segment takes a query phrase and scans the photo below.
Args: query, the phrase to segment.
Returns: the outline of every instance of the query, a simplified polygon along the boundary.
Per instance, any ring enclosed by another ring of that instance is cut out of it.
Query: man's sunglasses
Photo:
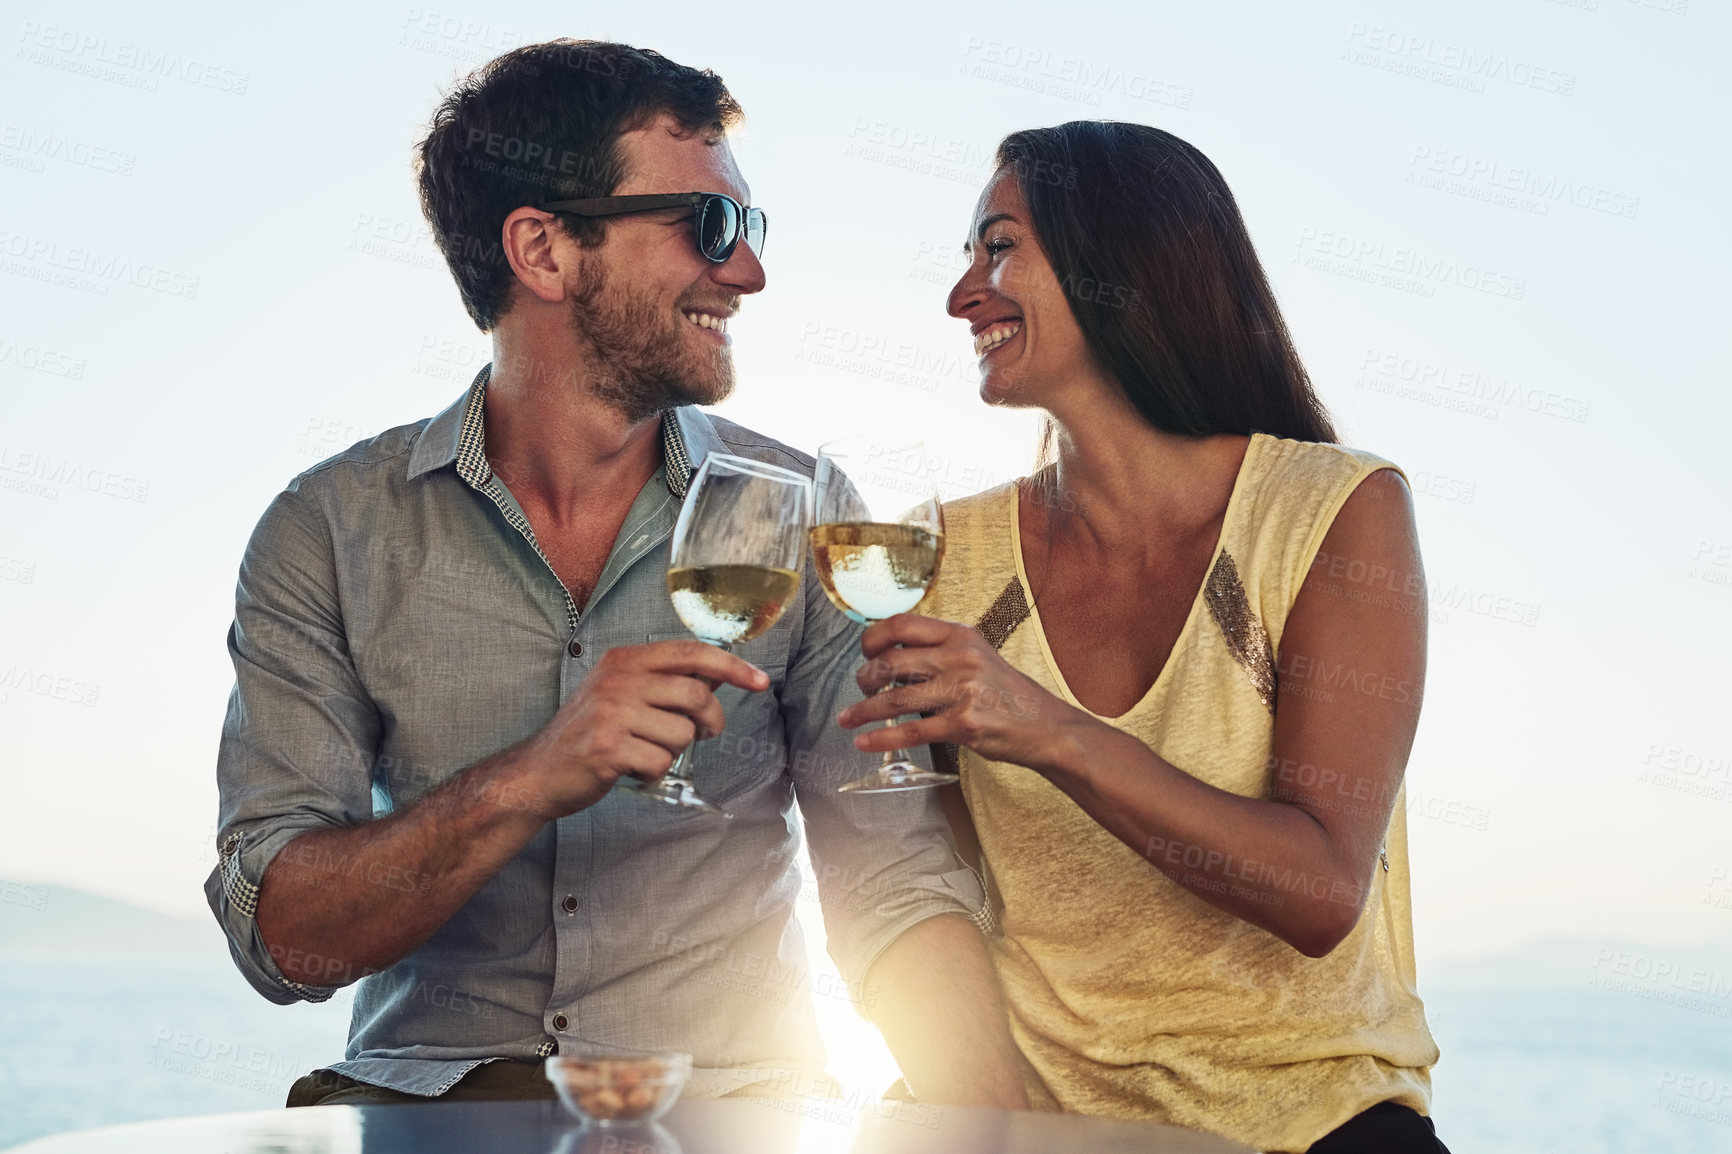
[[[586,217],[606,217],[684,207],[694,210],[696,225],[695,234],[698,251],[712,263],[726,263],[742,236],[754,256],[761,256],[767,230],[767,216],[761,208],[747,208],[726,194],[693,192],[674,194],[651,194],[555,201],[538,206],[542,211],[571,214]]]

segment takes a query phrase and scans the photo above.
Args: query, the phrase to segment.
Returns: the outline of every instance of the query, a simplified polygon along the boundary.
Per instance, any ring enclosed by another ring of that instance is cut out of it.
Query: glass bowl
[[[545,1074],[567,1109],[579,1118],[602,1126],[655,1121],[671,1108],[689,1078],[693,1060],[688,1053],[606,1054],[549,1057],[545,1064]]]

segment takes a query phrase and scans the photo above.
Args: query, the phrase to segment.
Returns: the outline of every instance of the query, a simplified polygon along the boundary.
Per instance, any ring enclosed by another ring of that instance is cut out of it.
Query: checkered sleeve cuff
[[[313,986],[289,980],[280,972],[263,940],[255,922],[260,890],[252,875],[255,870],[260,875],[274,853],[304,830],[289,828],[249,839],[245,830],[230,830],[218,845],[218,864],[206,886],[214,910],[230,941],[231,954],[242,973],[259,992],[274,1002],[285,1004],[297,1001],[318,1002],[329,1001],[338,987]],[[253,872],[247,868],[247,859],[253,859]],[[222,896],[218,903],[213,888]]]
[[[315,1003],[321,1003],[329,1000],[337,992],[335,988],[310,986],[299,983],[277,976],[276,979],[283,988],[295,994],[299,1000]]]
[[[246,878],[241,866],[240,847],[245,835],[240,831],[233,831],[225,838],[219,850],[220,867],[223,890],[232,909],[250,919],[255,918],[259,891],[258,886]]]
[[[971,920],[985,938],[995,938],[999,936],[1000,930],[992,899],[992,890],[981,870],[977,870],[970,866],[970,871],[979,883],[982,894],[981,904],[971,916]]]

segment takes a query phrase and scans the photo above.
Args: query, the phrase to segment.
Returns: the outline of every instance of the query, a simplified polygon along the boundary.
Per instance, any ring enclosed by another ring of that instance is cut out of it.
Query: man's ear
[[[502,244],[504,253],[518,281],[526,290],[545,302],[553,303],[565,300],[567,279],[573,271],[572,262],[580,260],[579,247],[552,214],[524,205],[510,213],[502,225]]]

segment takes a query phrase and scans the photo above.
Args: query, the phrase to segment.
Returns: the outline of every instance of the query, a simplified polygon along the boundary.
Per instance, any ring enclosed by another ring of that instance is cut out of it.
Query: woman
[[[1045,410],[1047,465],[1030,478],[946,506],[947,561],[924,615],[894,617],[866,631],[863,690],[912,681],[847,709],[843,725],[926,714],[856,738],[868,752],[925,742],[959,747],[963,797],[1003,919],[994,950],[1034,1101],[1052,1108],[1158,1120],[1215,1132],[1267,1151],[1442,1151],[1426,1115],[1435,1049],[1415,987],[1402,785],[1423,687],[1427,611],[1408,487],[1388,461],[1341,447],[1296,355],[1232,197],[1214,165],[1182,140],[1144,125],[1079,122],[1007,136],[970,230],[971,263],[947,305],[974,333],[985,402]]]

